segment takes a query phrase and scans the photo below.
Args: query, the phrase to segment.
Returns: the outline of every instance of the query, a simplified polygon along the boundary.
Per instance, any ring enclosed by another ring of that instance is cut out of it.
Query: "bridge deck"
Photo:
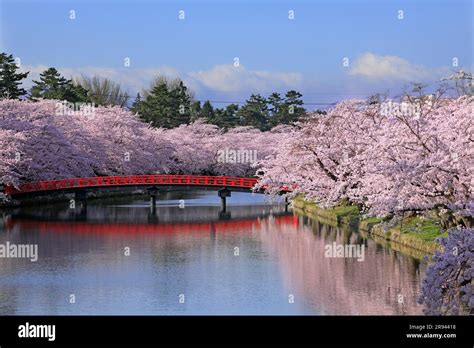
[[[246,189],[252,189],[257,182],[257,178],[246,178],[222,176],[173,175],[152,174],[150,175],[109,176],[82,178],[75,178],[35,182],[22,184],[17,188],[10,186],[5,186],[5,193],[11,195],[26,193],[62,190],[70,189],[95,188],[117,186],[163,185],[207,186],[210,187],[224,187]]]

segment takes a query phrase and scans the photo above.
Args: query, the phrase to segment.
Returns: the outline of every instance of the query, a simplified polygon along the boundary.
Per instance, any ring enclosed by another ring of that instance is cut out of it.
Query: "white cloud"
[[[198,94],[203,91],[210,91],[218,93],[239,92],[245,92],[246,95],[250,92],[258,92],[265,93],[282,88],[295,89],[301,86],[303,81],[302,75],[298,73],[284,72],[275,72],[259,70],[248,70],[242,66],[235,67],[232,65],[216,65],[208,70],[204,70],[192,72],[181,72],[174,68],[165,66],[157,68],[143,68],[139,69],[127,68],[117,68],[83,67],[78,68],[60,67],[56,69],[67,78],[79,77],[83,74],[88,76],[92,76],[96,75],[110,79],[121,84],[131,92],[140,91],[148,87],[155,76],[162,75],[172,78],[180,77],[185,83],[189,87]],[[23,65],[21,70],[30,72],[28,79],[25,83],[26,88],[30,88],[32,84],[31,80],[39,80],[39,74],[49,67],[42,65]]]
[[[303,78],[300,73],[273,72],[261,70],[248,70],[242,65],[236,67],[233,65],[217,65],[210,69],[202,71],[192,72],[188,75],[193,79],[210,89],[222,92],[257,91],[265,91],[265,92],[283,87],[292,88],[296,88],[301,85]]]
[[[428,79],[436,79],[440,74],[439,69],[430,69],[423,66],[412,64],[407,60],[397,56],[379,56],[369,52],[367,52],[358,58],[353,65],[350,71],[350,75],[359,76],[371,79],[381,79],[407,81],[422,81]]]
[[[396,56],[383,56],[367,52],[353,62],[348,75],[331,75],[323,77],[319,74],[313,73],[283,72],[263,70],[251,70],[241,65],[235,68],[232,64],[226,65],[216,65],[206,70],[202,70],[185,72],[169,66],[163,66],[156,68],[126,68],[80,67],[76,68],[66,67],[57,67],[58,71],[67,78],[78,77],[82,74],[89,76],[97,75],[108,78],[121,84],[130,94],[133,99],[135,93],[139,92],[148,87],[155,76],[162,75],[172,78],[180,77],[193,92],[198,100],[231,101],[245,101],[251,93],[260,93],[267,96],[272,92],[284,93],[291,88],[302,92],[306,103],[326,103],[348,98],[358,97],[362,98],[371,94],[388,91],[397,94],[407,82],[433,82],[450,75],[452,71],[447,67],[429,68],[425,66],[418,66],[411,63],[407,60]],[[40,73],[49,67],[42,65],[33,66],[23,65],[22,71],[31,71],[23,86],[27,89],[31,87],[31,80],[38,80]]]

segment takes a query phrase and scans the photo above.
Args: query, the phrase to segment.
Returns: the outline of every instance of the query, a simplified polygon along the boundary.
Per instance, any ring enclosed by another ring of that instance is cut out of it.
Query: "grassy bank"
[[[437,237],[447,237],[447,232],[443,231],[439,225],[434,221],[425,219],[419,216],[412,216],[402,220],[393,225],[389,221],[385,223],[380,219],[376,220],[378,218],[362,220],[359,226],[360,229],[388,240],[428,253],[433,253],[438,250],[441,251],[441,245],[435,241]]]
[[[306,201],[301,197],[296,197],[293,201],[293,205],[308,215],[316,218],[322,222],[333,226],[346,225],[357,228],[359,230],[373,235],[379,238],[427,253],[433,253],[438,250],[441,250],[441,246],[436,242],[436,238],[447,236],[447,232],[443,231],[437,222],[420,216],[411,216],[396,222],[376,217],[361,219],[359,207],[351,205],[342,205],[327,209],[322,208],[317,206],[314,202]]]
[[[331,208],[325,209],[318,206],[313,202],[306,201],[301,197],[296,197],[293,201],[293,206],[302,210],[309,215],[312,215],[326,221],[331,225],[336,226],[340,224],[344,224],[352,226],[357,226],[359,219],[359,210],[357,206],[352,206],[348,205],[344,206],[339,206]]]

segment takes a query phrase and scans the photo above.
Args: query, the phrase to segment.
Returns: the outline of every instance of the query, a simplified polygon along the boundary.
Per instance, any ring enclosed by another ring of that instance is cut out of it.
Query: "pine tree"
[[[205,119],[208,123],[215,124],[216,120],[215,117],[216,115],[213,107],[209,100],[208,100],[204,102],[204,103],[201,110],[200,117]]]
[[[193,111],[192,107],[192,99],[191,95],[187,88],[181,80],[169,81],[163,77],[159,77],[155,79],[151,92],[147,90],[145,99],[135,103],[132,109],[138,113],[143,120],[155,127],[170,128],[174,128],[184,124],[190,124]],[[196,104],[193,104],[195,108]]]
[[[238,115],[243,125],[250,126],[264,130],[268,130],[268,123],[269,113],[267,104],[267,100],[259,94],[252,94],[243,107],[238,111]]]
[[[140,93],[137,93],[137,95],[133,103],[131,108],[130,109],[132,112],[139,113],[140,107],[142,102]]]
[[[16,99],[26,94],[26,90],[19,87],[21,84],[21,80],[28,76],[29,72],[23,73],[18,73],[16,72],[18,68],[12,55],[8,55],[5,53],[0,53],[0,99]]]
[[[230,104],[224,109],[215,109],[215,118],[214,116],[215,124],[222,128],[227,129],[235,127],[239,125],[239,118],[237,115],[239,108],[237,104]]]
[[[179,81],[178,86],[170,90],[171,99],[171,103],[175,112],[173,112],[170,120],[170,124],[171,128],[177,127],[182,124],[189,124],[191,119],[191,98],[188,93],[187,88],[184,84],[183,81]]]
[[[194,122],[195,121],[201,117],[201,109],[202,111],[201,103],[200,101],[196,101],[191,104],[191,117],[190,122]]]
[[[152,90],[148,94],[146,99],[140,102],[138,110],[141,118],[155,127],[171,128],[169,120],[172,112],[171,107],[169,106],[171,97],[166,82],[162,82],[155,85]]]
[[[285,99],[283,109],[278,124],[290,124],[299,120],[303,116],[305,115],[306,111],[302,106],[303,104],[302,98],[302,94],[293,90],[289,90],[285,95]]]
[[[277,125],[281,122],[283,117],[282,114],[283,111],[286,111],[286,108],[284,108],[283,101],[279,93],[272,93],[268,98],[268,104],[271,106],[269,107],[270,117],[269,122],[272,127]]]
[[[75,86],[72,82],[72,80],[68,80],[62,76],[60,74],[55,68],[49,68],[40,74],[40,81],[33,81],[34,85],[31,89],[31,94],[30,99],[35,100],[39,98],[47,99],[66,100],[73,103],[80,102],[88,102],[87,91],[80,85]]]

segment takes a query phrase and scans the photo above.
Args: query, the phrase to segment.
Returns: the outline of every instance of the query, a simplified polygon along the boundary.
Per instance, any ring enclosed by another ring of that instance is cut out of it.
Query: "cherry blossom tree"
[[[170,157],[175,150],[173,146],[169,144],[162,129],[154,130],[146,124],[139,120],[136,115],[118,106],[113,107],[97,107],[93,116],[83,116],[81,122],[83,129],[87,134],[86,138],[95,141],[98,146],[88,146],[84,148],[94,159],[94,169],[95,175],[145,174],[159,172],[167,172],[172,162]]]
[[[314,114],[295,128],[285,134],[285,140],[274,158],[270,158],[261,162],[262,168],[259,173],[261,180],[260,185],[268,188],[270,192],[279,191],[282,185],[290,185],[294,187],[293,194],[303,193],[309,199],[313,200],[322,206],[332,206],[345,199],[359,199],[359,191],[361,187],[361,180],[364,174],[369,153],[376,143],[375,132],[383,120],[377,116],[377,107],[366,105],[365,101],[351,100],[339,104],[326,115]]]
[[[256,162],[272,154],[278,149],[284,126],[275,129],[269,132],[264,132],[251,127],[239,127],[233,128],[226,132],[216,126],[208,124],[202,119],[188,125],[183,125],[166,131],[167,140],[176,148],[176,152],[173,156],[174,164],[171,171],[178,173],[187,173],[252,177],[256,171]]]
[[[258,166],[258,162],[275,153],[279,147],[284,130],[291,127],[285,126],[276,127],[270,131],[264,132],[251,127],[240,127],[232,128],[221,137],[219,141],[219,146],[218,161],[214,163],[213,170],[217,175],[231,175],[248,177],[249,176],[254,176]]]
[[[301,193],[323,206],[333,206],[344,201],[360,205],[368,214],[382,215],[437,208],[442,215],[447,211],[470,217],[473,211],[474,177],[474,153],[473,96],[464,96],[456,99],[420,97],[406,97],[399,102],[350,100],[339,103],[325,115],[316,113],[294,126],[281,126],[265,132],[249,127],[237,127],[226,132],[201,120],[172,129],[156,129],[141,121],[137,115],[118,106],[73,110],[67,105],[53,99],[35,102],[12,100],[0,100],[0,123],[1,139],[0,176],[3,183],[17,185],[21,182],[102,175],[166,173],[253,176],[256,172],[260,180],[258,187],[263,187],[271,194],[277,194],[283,185],[290,185],[293,194]]]
[[[176,128],[170,129],[166,131],[166,138],[168,142],[174,146],[176,150],[172,157],[173,161],[171,171],[175,173],[186,174],[210,174],[212,165],[215,163],[219,146],[218,140],[222,133],[217,126],[211,125],[204,122],[204,120],[199,120],[189,125],[182,125]]]
[[[270,193],[277,193],[283,185],[292,185],[294,194],[301,193],[323,206],[332,206],[346,200],[360,205],[373,215],[383,215],[412,210],[420,210],[436,208],[461,211],[465,214],[472,212],[474,159],[473,97],[464,96],[456,99],[442,98],[406,98],[399,102],[386,101],[377,103],[354,100],[341,102],[325,115],[314,114],[291,131],[287,132],[276,154],[260,163],[260,186],[266,187]]]
[[[63,177],[73,177],[79,175],[94,175],[90,167],[91,162],[68,138],[68,132],[74,128],[73,122],[65,124],[68,129],[60,129],[51,118],[55,111],[54,102],[48,101],[41,104],[37,104],[30,102],[14,100],[5,100],[0,103],[0,129],[7,134],[2,139],[2,143],[6,144],[2,151],[3,166],[1,173],[5,183],[17,184],[21,181],[32,181],[52,179]]]
[[[35,103],[27,101],[5,100],[0,102],[0,128],[2,132],[2,157],[0,171],[4,183],[17,185],[22,182],[101,175],[128,174],[140,174],[161,171],[171,163],[170,154],[173,150],[165,140],[162,130],[152,131],[149,126],[139,121],[136,115],[118,107],[99,107],[94,109],[92,113],[85,113],[81,111],[66,110],[59,101],[45,100]]]
[[[202,120],[172,129],[153,128],[139,119],[137,115],[120,107],[93,107],[86,110],[84,106],[52,100],[41,100],[37,102],[12,100],[0,101],[0,126],[1,136],[0,178],[3,183],[16,185],[26,182],[76,177],[160,173],[253,176],[256,170],[254,161],[243,161],[221,160],[220,151],[227,149],[234,151],[254,151],[262,158],[275,152],[278,147],[283,128],[277,128],[271,132],[265,132],[249,127],[239,127],[227,132]]]
[[[451,209],[464,206],[473,200],[474,188],[473,176],[474,168],[474,132],[472,107],[474,99],[470,97],[462,97],[457,99],[441,99],[423,107],[415,114],[400,112],[394,112],[387,116],[387,122],[378,130],[376,146],[371,153],[362,185],[361,196],[366,198],[365,203],[375,213],[381,215],[391,212],[410,210],[421,210],[435,208]]]

